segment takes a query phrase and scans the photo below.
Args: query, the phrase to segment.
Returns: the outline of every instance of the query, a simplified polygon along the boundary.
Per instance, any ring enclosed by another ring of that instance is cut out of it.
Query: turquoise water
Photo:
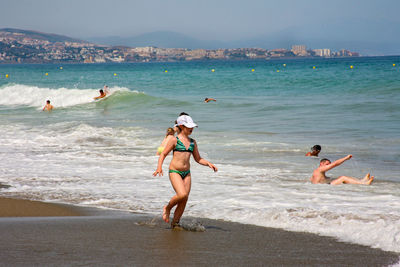
[[[387,250],[400,251],[400,194],[400,57],[379,57],[373,58],[284,60],[268,61],[243,61],[74,65],[0,65],[0,133],[2,137],[0,171],[0,181],[11,185],[11,189],[4,189],[0,194],[156,214],[173,193],[167,178],[152,178],[157,160],[155,153],[167,127],[171,127],[179,112],[188,112],[199,126],[192,135],[198,142],[201,155],[216,164],[220,171],[216,174],[192,162],[193,186],[189,208],[184,214],[243,222],[334,236],[344,240],[383,248]],[[369,172],[376,177],[373,186],[344,186],[337,188],[321,185],[311,185],[308,179],[322,156],[334,160],[351,153],[354,158],[329,172],[332,177],[343,175],[361,177]],[[111,88],[112,96],[95,103],[93,99],[106,83]],[[323,146],[319,159],[303,157],[315,143]],[[56,109],[50,114],[40,111],[48,98]],[[330,231],[328,226],[334,223],[345,225],[340,231]],[[217,98],[217,102],[203,103],[205,97]],[[364,236],[365,231],[373,232],[377,235]]]
[[[82,110],[88,113],[84,119],[94,124],[116,126],[125,121],[124,125],[139,125],[162,133],[181,111],[189,112],[200,125],[199,131],[205,131],[217,134],[226,133],[236,136],[243,136],[247,141],[264,140],[287,142],[306,153],[312,145],[319,144],[323,146],[322,154],[336,156],[336,153],[355,154],[357,163],[368,169],[381,169],[382,174],[378,173],[383,179],[399,181],[399,156],[400,146],[398,137],[400,116],[399,102],[400,98],[400,61],[398,57],[378,58],[303,60],[281,61],[160,63],[129,64],[69,65],[0,65],[0,87],[4,88],[11,84],[33,86],[41,88],[94,89],[102,88],[104,84],[141,92],[139,95],[130,95],[125,92],[114,96],[103,104],[94,106],[72,105],[53,116],[58,120],[81,119]],[[10,113],[10,106],[19,111],[33,105],[14,107],[15,100],[2,96],[9,103],[4,103],[3,112]],[[108,109],[106,120],[95,111],[103,106]],[[22,115],[23,119],[36,121],[37,116],[36,112]],[[215,97],[219,102],[206,104],[201,101],[206,97]],[[29,96],[22,91],[16,97],[26,98],[35,97],[31,91]],[[59,107],[58,101],[53,101],[54,106]],[[9,74],[9,78],[5,79],[5,74]],[[46,100],[42,98],[40,105]],[[18,115],[15,120],[22,119]]]

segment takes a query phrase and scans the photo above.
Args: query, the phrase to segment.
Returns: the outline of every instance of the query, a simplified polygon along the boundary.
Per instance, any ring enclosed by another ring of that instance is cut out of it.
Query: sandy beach
[[[0,250],[1,266],[125,266],[129,265],[140,266],[312,266],[386,266],[398,262],[398,254],[358,245],[339,242],[331,238],[304,233],[295,233],[282,230],[200,218],[183,218],[182,225],[202,225],[197,232],[185,230],[172,230],[160,218],[137,214],[45,203],[34,201],[0,198]],[[203,226],[206,231],[200,231]]]
[[[63,205],[59,205],[41,202],[37,201],[33,201],[18,199],[4,198],[0,198],[0,217],[31,217],[62,216],[78,216],[82,213],[77,209],[71,206]]]

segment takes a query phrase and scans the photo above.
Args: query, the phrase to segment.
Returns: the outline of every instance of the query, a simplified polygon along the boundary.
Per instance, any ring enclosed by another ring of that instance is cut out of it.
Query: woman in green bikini
[[[216,172],[218,170],[216,166],[201,157],[199,153],[197,144],[195,140],[189,137],[192,132],[194,127],[197,127],[190,116],[186,115],[180,115],[177,120],[177,126],[179,127],[180,131],[176,138],[171,138],[166,145],[163,151],[160,155],[158,162],[157,170],[153,174],[153,176],[163,176],[162,165],[164,160],[171,150],[173,150],[173,157],[170,163],[169,170],[169,177],[172,185],[176,193],[170,200],[168,204],[163,209],[163,220],[168,223],[171,209],[176,205],[176,207],[171,225],[173,227],[179,224],[179,221],[184,211],[187,202],[191,187],[190,158],[192,153],[196,162],[204,166],[208,166]]]

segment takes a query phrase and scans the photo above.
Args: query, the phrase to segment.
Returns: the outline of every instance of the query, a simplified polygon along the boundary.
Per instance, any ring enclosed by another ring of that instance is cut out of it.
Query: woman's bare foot
[[[164,206],[163,210],[163,214],[162,216],[163,220],[167,223],[169,222],[170,212],[171,211],[167,209],[167,205],[165,206]]]
[[[369,177],[371,178],[365,183],[368,185],[369,185],[373,182],[374,178],[374,176]]]
[[[171,224],[171,228],[173,229],[177,228],[181,228],[180,224],[178,223],[180,222],[176,222],[172,221]]]
[[[366,181],[370,180],[370,173],[365,174],[367,175],[361,180],[364,182],[368,182]]]

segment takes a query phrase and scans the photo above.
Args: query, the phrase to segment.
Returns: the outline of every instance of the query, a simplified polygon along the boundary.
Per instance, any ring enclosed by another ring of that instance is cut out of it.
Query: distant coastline
[[[89,42],[64,36],[24,30],[23,29],[0,29],[0,63],[7,63],[11,64],[20,63],[102,63],[145,62],[168,62],[218,60],[260,60],[283,59],[308,58],[330,58],[361,57],[359,53],[343,49],[339,51],[333,51],[328,48],[314,49],[310,49],[303,45],[294,45],[289,49],[284,48],[268,49],[259,48],[209,49],[167,48],[160,48],[151,46],[143,47],[111,46],[94,44]]]

